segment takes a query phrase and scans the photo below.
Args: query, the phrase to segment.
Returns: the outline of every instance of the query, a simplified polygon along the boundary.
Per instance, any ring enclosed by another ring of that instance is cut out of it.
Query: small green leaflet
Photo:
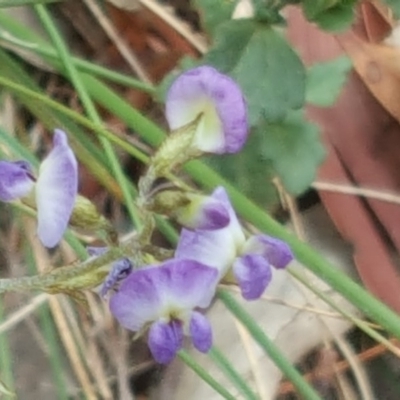
[[[325,155],[325,151],[319,137],[319,131],[317,127],[305,119],[302,111],[294,111],[289,113],[286,119],[282,122],[269,124],[267,123],[260,125],[256,134],[260,134],[264,137],[262,153],[265,159],[270,161],[274,169],[288,192],[294,195],[298,195],[304,192],[310,185],[315,178],[317,169],[320,164],[324,159]]]
[[[305,15],[308,20],[316,23],[321,29],[333,32],[339,32],[348,29],[354,20],[355,14],[355,6],[358,0],[304,0],[302,4],[303,10]]]
[[[206,56],[204,62],[213,65],[222,72],[230,74],[238,83],[242,89],[247,100],[249,108],[249,117],[251,126],[256,126],[259,120],[276,121],[283,119],[288,111],[298,109],[303,106],[305,98],[305,69],[300,59],[284,38],[280,32],[268,25],[249,20],[232,20],[220,25],[216,30],[214,46]]]
[[[392,10],[394,12],[394,16],[398,19],[400,18],[400,1],[398,0],[383,0],[383,2],[387,4]]]
[[[222,23],[226,21],[230,20],[233,13],[238,2],[238,0],[193,0],[194,6],[198,9],[201,18],[202,24],[204,28],[208,34],[213,35],[217,27]]]
[[[338,97],[350,71],[352,66],[351,60],[347,56],[343,56],[331,61],[322,63],[318,63],[310,67],[307,72],[306,85],[306,102],[319,107],[328,107],[333,105]]]

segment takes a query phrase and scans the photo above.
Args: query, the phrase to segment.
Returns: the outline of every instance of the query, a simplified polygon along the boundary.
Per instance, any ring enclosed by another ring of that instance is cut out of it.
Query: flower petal
[[[210,303],[215,293],[218,273],[216,269],[206,266],[194,261],[172,259],[159,266],[153,266],[133,271],[122,283],[118,292],[111,297],[110,304],[111,311],[122,326],[133,331],[138,331],[147,323],[162,318],[169,318],[171,311],[177,316],[183,316],[196,307],[206,308]]]
[[[228,228],[225,228],[211,231],[207,230],[197,230],[193,231],[185,229],[182,229],[175,254],[175,258],[180,259],[188,259],[193,260],[217,269],[220,277],[224,276],[231,267],[236,255],[236,245],[232,235]]]
[[[118,292],[111,297],[110,302],[110,308],[111,312],[121,325],[127,329],[134,331],[138,331],[147,323],[159,319],[162,315],[164,302],[163,299],[163,294],[159,289],[160,282],[164,279],[164,274],[162,269],[158,265],[135,270],[122,282]]]
[[[245,236],[242,228],[235,211],[232,206],[228,195],[224,187],[218,186],[211,195],[213,199],[214,199],[222,203],[225,208],[229,214],[229,224],[227,227],[233,237],[237,247],[241,247],[245,241]]]
[[[41,165],[36,186],[36,198],[38,214],[38,235],[43,244],[47,247],[53,247],[60,241],[67,226],[74,206],[78,188],[78,171],[76,159],[68,144],[67,137],[63,131],[59,130],[55,130],[53,144],[53,148]]]
[[[224,228],[229,224],[230,220],[228,211],[221,202],[209,196],[192,196],[190,204],[186,207],[182,207],[177,214],[177,219],[180,224],[190,229],[201,229],[212,230]]]
[[[191,310],[197,307],[205,308],[209,306],[214,295],[218,281],[218,271],[214,268],[202,264],[196,261],[181,259],[173,259],[162,264],[162,268],[165,273],[163,281],[160,281],[159,288],[164,292],[167,299],[168,307],[178,310]]]
[[[196,133],[195,144],[197,148],[205,152],[218,153],[236,153],[242,148],[247,138],[248,130],[246,105],[240,88],[232,79],[209,66],[201,66],[182,73],[173,83],[168,92],[166,102],[166,116],[171,130],[175,130],[193,121],[202,113],[203,114]]]
[[[31,190],[34,184],[33,180],[31,177],[31,171],[30,164],[25,161],[7,162],[9,161],[0,161],[0,200],[6,202],[14,200],[27,195]]]
[[[190,333],[194,347],[201,352],[206,353],[209,351],[212,345],[212,329],[210,324],[208,320],[205,316],[198,312],[194,311],[191,315],[189,326]]]
[[[229,214],[229,224],[223,228],[211,231],[198,229],[194,231],[183,229],[181,233],[177,248],[175,254],[176,258],[192,259],[218,269],[221,277],[225,275],[232,265],[239,249],[245,244],[245,236],[225,189],[222,187],[217,187],[212,194],[211,197],[222,204]]]
[[[278,269],[284,268],[292,261],[294,257],[292,252],[288,244],[280,239],[274,238],[267,235],[261,234],[252,236],[246,243],[243,250],[243,253],[252,253],[259,254],[266,258],[271,265]]]
[[[166,364],[172,361],[178,350],[182,347],[183,339],[183,333],[182,322],[175,320],[168,322],[159,321],[154,323],[149,330],[148,345],[153,356],[156,361],[163,364]]]
[[[254,254],[248,254],[237,258],[233,266],[233,272],[240,288],[243,297],[247,300],[251,300],[258,299],[262,294],[272,279],[272,272],[269,264],[263,256]]]

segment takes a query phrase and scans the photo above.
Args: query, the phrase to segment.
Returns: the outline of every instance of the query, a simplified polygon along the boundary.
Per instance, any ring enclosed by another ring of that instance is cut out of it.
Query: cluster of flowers
[[[110,300],[111,311],[123,327],[136,332],[149,328],[148,344],[153,357],[160,363],[169,363],[182,346],[184,336],[190,336],[194,347],[201,352],[207,352],[212,344],[212,329],[206,317],[197,310],[207,308],[215,295],[219,282],[237,283],[245,300],[259,299],[272,278],[271,266],[278,268],[285,268],[294,257],[287,243],[263,234],[246,237],[224,188],[219,186],[209,197],[196,198],[181,214],[180,222],[187,226],[182,230],[174,257],[161,264],[148,266],[131,272]],[[194,120],[202,113],[192,144],[200,151],[211,153],[236,153],[244,146],[248,132],[246,106],[240,89],[233,80],[210,67],[202,66],[191,70],[179,76],[168,92],[166,104],[166,114],[171,130],[179,129]]]
[[[209,307],[220,282],[238,284],[244,299],[251,300],[259,298],[271,280],[273,267],[284,269],[293,258],[290,248],[284,242],[263,234],[247,237],[239,222],[225,189],[219,186],[210,196],[193,196],[188,205],[179,211],[179,220],[184,226],[173,258],[162,263],[133,270],[129,260],[125,259],[115,262],[101,289],[102,296],[122,282],[110,297],[110,311],[124,327],[135,332],[142,332],[148,328],[148,345],[155,359],[162,364],[170,362],[182,346],[184,336],[190,336],[196,349],[206,353],[212,345],[212,329],[206,317],[197,310]],[[188,145],[200,153],[236,153],[242,148],[247,138],[248,130],[246,105],[240,89],[232,79],[207,66],[203,66],[188,71],[177,78],[169,90],[166,103],[166,115],[171,131],[175,131],[198,120],[193,138]],[[38,226],[38,237],[46,247],[54,247],[61,239],[73,211],[78,189],[77,161],[68,144],[66,133],[56,129],[53,148],[40,167],[38,177],[34,176],[31,166],[25,161],[0,161],[0,200],[8,202],[19,199],[37,210]],[[88,249],[89,253],[96,256],[102,253],[104,249]]]

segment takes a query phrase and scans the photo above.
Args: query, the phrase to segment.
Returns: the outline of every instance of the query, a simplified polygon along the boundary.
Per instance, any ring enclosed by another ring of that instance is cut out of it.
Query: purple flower
[[[47,247],[53,247],[60,241],[67,226],[74,206],[78,187],[78,178],[77,161],[68,143],[66,134],[60,130],[55,130],[52,149],[41,165],[36,183],[29,164],[25,161],[10,162],[6,161],[0,161],[0,201],[12,201],[29,195],[33,188],[35,189],[35,199],[37,211],[38,225],[37,232],[42,243]]]
[[[208,66],[201,66],[182,73],[172,84],[167,94],[166,105],[166,117],[171,130],[176,130],[192,122],[202,113],[202,117],[196,131],[193,146],[199,150],[211,153],[235,153],[241,150],[247,138],[248,133],[247,112],[246,104],[239,86],[229,77]]]
[[[192,231],[186,229],[182,230],[175,256],[176,258],[191,259],[218,269],[220,278],[229,277],[232,273],[241,290],[243,297],[249,301],[260,297],[271,280],[272,275],[271,266],[278,268],[285,268],[293,258],[292,252],[286,243],[278,239],[262,234],[254,235],[247,239],[239,222],[224,187],[218,187],[211,196],[222,203],[228,212],[230,219],[229,223],[225,228],[214,230],[203,230],[199,229]]]
[[[194,261],[179,259],[172,259],[158,266],[151,266],[135,270],[123,281],[118,292],[110,298],[110,308],[112,313],[123,327],[132,331],[139,331],[149,326],[148,344],[151,352],[156,360],[161,363],[168,363],[175,357],[176,353],[182,346],[184,334],[190,336],[194,345],[200,352],[206,352],[210,349],[212,341],[212,334],[210,325],[207,319],[195,309],[208,307],[215,293],[218,275],[218,270]]]

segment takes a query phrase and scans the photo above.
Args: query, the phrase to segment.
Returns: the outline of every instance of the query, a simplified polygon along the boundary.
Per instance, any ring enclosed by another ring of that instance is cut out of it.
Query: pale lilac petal
[[[250,254],[237,258],[233,266],[233,272],[241,291],[243,297],[247,300],[252,300],[257,299],[261,296],[271,280],[272,276],[271,267],[264,257],[260,255]]]
[[[260,254],[268,260],[270,264],[276,268],[280,269],[284,268],[292,261],[294,257],[292,252],[288,244],[283,241],[279,239],[268,236],[268,235],[261,234],[253,236],[247,241],[243,251],[245,253],[251,253]]]
[[[224,228],[229,224],[230,220],[228,211],[220,201],[216,200],[210,196],[197,196],[191,201],[190,205],[182,209],[177,215],[177,219],[180,224],[190,229],[201,229],[212,230]]]
[[[36,186],[36,198],[38,214],[38,235],[43,244],[47,247],[54,247],[61,239],[67,227],[74,206],[78,188],[78,171],[76,159],[68,143],[66,134],[60,130],[55,130],[53,144],[53,148],[41,165]]]
[[[127,329],[134,331],[140,330],[146,323],[157,320],[162,316],[164,309],[164,293],[159,291],[160,281],[164,280],[165,274],[161,268],[157,266],[152,266],[134,271],[122,282],[118,292],[111,297],[110,302],[110,308],[111,312],[121,325]]]
[[[7,162],[9,161],[0,161],[0,200],[6,202],[11,201],[26,196],[32,189],[34,182],[31,176],[31,169],[29,164],[25,161]]]
[[[190,310],[196,307],[205,308],[209,306],[214,295],[218,281],[218,271],[214,268],[202,264],[196,261],[181,259],[173,259],[164,263],[162,268],[165,273],[163,280],[159,282],[159,290],[163,292],[168,300],[168,305],[179,310]]]
[[[193,230],[182,229],[175,254],[175,258],[180,259],[189,259],[197,261],[201,263],[217,269],[219,273],[219,277],[223,277],[230,268],[236,256],[236,246],[234,238],[228,228],[225,228],[211,231],[207,230]]]
[[[189,330],[192,341],[195,348],[201,352],[206,353],[209,351],[212,345],[212,329],[210,324],[208,320],[205,316],[198,312],[194,311],[191,315],[191,318],[189,324]]]
[[[229,77],[208,66],[201,66],[182,73],[172,84],[168,92],[166,102],[166,118],[172,131],[194,121],[199,114],[204,113],[196,133],[196,147],[205,152],[218,153],[236,153],[242,148],[247,138],[248,129],[246,104],[239,86]]]
[[[182,347],[183,339],[183,333],[182,322],[175,320],[168,322],[159,321],[154,323],[149,330],[148,343],[149,348],[155,360],[160,363],[166,364],[172,361],[178,350]]]
[[[110,310],[122,326],[133,331],[138,331],[147,323],[168,316],[172,309],[177,314],[184,315],[187,311],[197,307],[205,308],[209,305],[215,293],[218,274],[217,270],[194,261],[172,259],[159,266],[153,266],[133,271],[122,283],[118,292],[110,298]]]
[[[109,273],[105,279],[102,286],[100,290],[100,296],[105,297],[109,290],[113,289],[117,284],[128,276],[132,271],[132,265],[129,259],[125,258],[117,261],[112,264],[111,269]]]

